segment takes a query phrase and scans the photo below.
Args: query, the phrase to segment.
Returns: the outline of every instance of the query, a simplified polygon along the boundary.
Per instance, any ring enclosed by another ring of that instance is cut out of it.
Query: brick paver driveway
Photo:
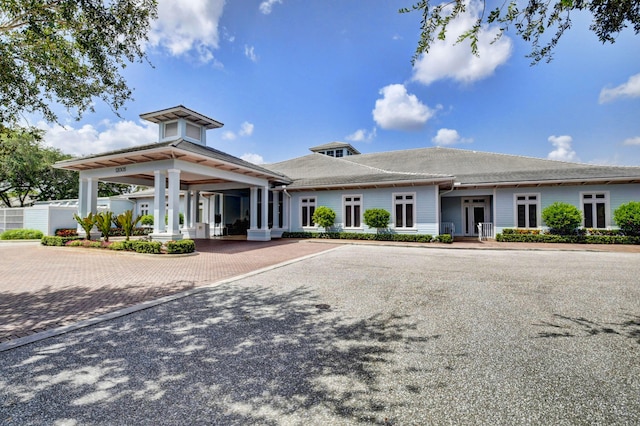
[[[276,240],[269,242],[253,242],[233,240],[197,240],[198,255],[182,257],[156,256],[77,248],[45,247],[35,243],[10,243],[0,244],[0,343],[48,329],[69,324],[98,315],[266,267],[296,258],[330,249],[333,244],[317,244],[294,240]]]

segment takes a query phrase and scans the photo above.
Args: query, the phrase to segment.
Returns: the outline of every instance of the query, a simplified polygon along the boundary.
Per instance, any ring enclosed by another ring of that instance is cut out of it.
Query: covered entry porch
[[[461,237],[485,239],[491,239],[495,238],[495,229],[494,225],[495,211],[495,196],[491,193],[458,193],[454,191],[442,196],[440,204],[441,208],[441,212],[440,233],[450,234],[454,237]]]

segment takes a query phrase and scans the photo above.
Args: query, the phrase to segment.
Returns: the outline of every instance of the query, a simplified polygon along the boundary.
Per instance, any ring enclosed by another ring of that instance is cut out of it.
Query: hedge
[[[14,240],[37,239],[41,239],[44,233],[38,230],[30,229],[15,229],[13,230],[9,230],[5,231],[0,234],[0,240]]]
[[[545,234],[528,234],[506,233],[496,234],[496,241],[501,242],[521,242],[544,243],[559,243],[582,244],[640,244],[640,237],[617,235],[590,235],[586,234],[580,235],[567,235]]]
[[[174,254],[191,253],[195,252],[195,241],[188,239],[184,240],[174,241],[167,241],[165,245],[167,254]]]
[[[404,234],[382,233],[378,234],[364,233],[336,232],[323,233],[313,232],[284,232],[282,238],[291,238],[312,239],[317,238],[338,239],[357,240],[380,241],[411,242],[426,243],[434,241],[449,243],[453,241],[450,235],[447,234],[434,237],[429,234]]]

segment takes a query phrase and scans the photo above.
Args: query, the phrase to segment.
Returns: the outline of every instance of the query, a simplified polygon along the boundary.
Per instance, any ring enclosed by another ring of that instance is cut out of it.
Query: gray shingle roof
[[[335,158],[320,154],[315,154],[265,166],[270,169],[278,171],[290,177],[293,181],[291,188],[333,185],[372,182],[380,178],[382,182],[386,178],[399,181],[421,180],[453,177],[460,186],[538,183],[543,184],[564,182],[626,180],[640,181],[640,167],[600,166],[565,162],[513,155],[490,153],[458,149],[434,147],[357,155],[340,158]]]
[[[386,170],[368,165],[355,163],[349,160],[355,156],[336,158],[322,154],[315,153],[278,163],[263,165],[269,169],[285,175],[292,179],[293,183],[289,187],[290,189],[317,188],[332,186],[352,186],[368,184],[372,185],[396,182],[404,182],[408,184],[413,181],[429,182],[438,181],[452,181],[452,176],[439,174],[407,172],[394,170]]]

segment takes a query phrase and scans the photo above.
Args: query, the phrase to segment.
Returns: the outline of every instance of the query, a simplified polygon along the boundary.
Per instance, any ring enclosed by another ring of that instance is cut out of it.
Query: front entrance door
[[[484,222],[488,222],[487,214],[488,212],[486,199],[481,198],[479,199],[463,199],[463,212],[464,236],[478,236],[478,224]]]

